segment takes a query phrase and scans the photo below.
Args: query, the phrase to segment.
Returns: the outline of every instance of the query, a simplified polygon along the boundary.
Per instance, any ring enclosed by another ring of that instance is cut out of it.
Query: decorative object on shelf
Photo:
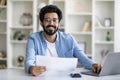
[[[6,53],[4,51],[0,51],[0,58],[5,58],[6,57]]]
[[[101,56],[102,58],[106,56],[110,51],[108,49],[104,49],[102,50],[101,51]]]
[[[18,38],[18,40],[24,40],[26,36],[24,35],[26,34],[21,34]]]
[[[107,41],[111,41],[111,36],[110,31],[107,31],[106,40]]]
[[[7,68],[6,64],[0,64],[0,69],[6,69]]]
[[[21,32],[22,31],[16,31],[13,36],[13,39],[16,40]]]
[[[29,29],[29,35],[33,33],[33,32],[32,28],[30,31]]]
[[[87,23],[86,21],[83,27],[83,30],[81,31],[86,32],[90,32],[91,30],[91,21],[88,21]]]
[[[111,18],[105,18],[104,23],[105,28],[106,27],[110,27],[111,25]]]
[[[18,66],[21,67],[23,67],[24,57],[20,55],[20,56],[17,57],[17,60],[19,64]]]
[[[101,21],[98,16],[95,16],[96,22],[96,26],[101,27],[102,27],[102,25]]]
[[[78,41],[78,45],[81,50],[86,53],[86,42],[82,42]]]
[[[32,16],[30,13],[23,13],[20,18],[20,24],[22,24],[22,26],[30,26],[31,25],[33,21]]]
[[[101,55],[101,63],[105,63],[104,62],[106,56],[110,51],[107,49],[103,49],[103,51],[102,49],[100,53]]]
[[[16,31],[13,36],[13,40],[24,40],[26,36],[25,34],[21,33],[21,31]]]
[[[65,32],[64,28],[60,27],[59,30],[63,32]]]

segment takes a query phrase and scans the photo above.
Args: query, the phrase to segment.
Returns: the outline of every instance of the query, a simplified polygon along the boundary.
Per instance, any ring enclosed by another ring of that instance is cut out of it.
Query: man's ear
[[[58,28],[60,28],[60,22],[58,25]]]

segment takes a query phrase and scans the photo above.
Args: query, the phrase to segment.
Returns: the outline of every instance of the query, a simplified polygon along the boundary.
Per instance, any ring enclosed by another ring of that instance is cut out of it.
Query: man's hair
[[[48,5],[44,7],[40,10],[39,14],[39,18],[41,22],[43,22],[45,14],[48,13],[57,13],[59,19],[59,23],[61,21],[62,17],[62,12],[57,6],[53,5]]]

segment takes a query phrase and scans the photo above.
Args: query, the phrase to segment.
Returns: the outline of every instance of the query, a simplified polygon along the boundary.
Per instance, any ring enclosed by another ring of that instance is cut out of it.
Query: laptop
[[[102,68],[101,72],[98,74],[99,73],[95,73],[92,71],[81,72],[81,74],[84,74],[94,76],[104,76],[113,75],[120,74],[120,52],[116,52],[114,53],[110,53],[107,55]]]

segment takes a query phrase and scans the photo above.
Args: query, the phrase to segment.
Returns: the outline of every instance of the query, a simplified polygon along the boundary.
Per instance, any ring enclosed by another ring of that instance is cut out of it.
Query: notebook
[[[120,52],[115,52],[117,53],[110,53],[107,55],[102,68],[101,72],[98,74],[99,73],[95,73],[92,71],[80,72],[83,74],[94,76],[106,76],[111,75],[120,74]]]

